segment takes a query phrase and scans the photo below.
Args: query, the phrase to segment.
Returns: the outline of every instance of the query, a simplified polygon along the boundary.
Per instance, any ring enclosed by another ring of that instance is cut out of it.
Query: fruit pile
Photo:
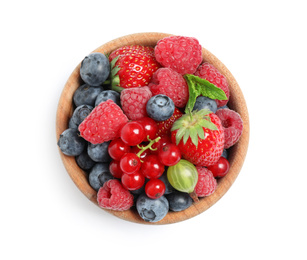
[[[225,176],[229,172],[228,149],[239,141],[243,128],[243,122],[239,114],[227,106],[230,95],[227,79],[214,67],[202,59],[202,47],[194,37],[170,36],[162,39],[153,47],[136,45],[122,47],[108,54],[97,52],[89,54],[81,63],[80,74],[83,81],[73,95],[74,110],[69,122],[69,126],[59,137],[58,146],[65,155],[74,156],[79,167],[87,173],[89,184],[97,193],[97,202],[101,208],[124,211],[134,207],[144,221],[157,222],[164,218],[169,211],[181,211],[186,209],[200,198],[213,194],[217,186],[217,179]]]

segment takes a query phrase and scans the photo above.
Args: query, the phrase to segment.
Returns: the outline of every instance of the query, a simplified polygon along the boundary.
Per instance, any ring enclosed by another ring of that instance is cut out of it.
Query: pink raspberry
[[[224,108],[226,109],[218,109],[216,113],[216,115],[220,118],[222,125],[224,129],[225,141],[224,148],[227,149],[235,144],[239,139],[243,131],[243,121],[240,115],[236,112],[230,109]]]
[[[108,100],[101,103],[93,109],[90,113],[79,126],[80,135],[86,140],[91,143],[96,144],[101,143],[112,140],[119,137],[119,132],[121,128],[128,120],[128,119],[119,106],[112,100]]]
[[[162,94],[166,95],[172,99],[176,107],[180,108],[185,107],[189,97],[189,91],[188,86],[185,80],[182,75],[175,71],[169,68],[159,68],[153,75],[153,77],[148,87],[149,87],[153,95]]]
[[[197,196],[200,197],[204,197],[213,194],[216,189],[217,185],[217,182],[213,175],[211,171],[206,168],[207,167],[196,166],[196,168],[198,172],[198,181],[196,185],[194,190]]]
[[[207,62],[206,62],[202,64],[198,67],[198,68],[194,75],[195,75],[201,78],[208,80],[208,81],[224,91],[228,99],[228,100],[216,100],[218,107],[220,107],[226,105],[228,101],[229,99],[230,93],[228,83],[226,77],[219,72],[215,67]]]
[[[104,184],[99,190],[97,194],[97,201],[99,206],[103,208],[108,209],[122,211],[130,209],[133,205],[133,196],[128,190],[124,188],[119,180],[115,179],[111,179],[104,183]]]
[[[131,120],[137,120],[147,116],[146,107],[146,105],[148,101],[152,96],[152,94],[149,88],[150,87],[144,86],[146,87],[142,87],[130,88],[122,90],[120,97],[121,101],[121,105],[123,110],[127,117]]]
[[[159,41],[155,47],[155,55],[156,59],[162,66],[170,68],[183,75],[186,74],[193,74],[202,61],[202,48],[197,39],[192,37],[176,36],[170,36],[164,38]]]

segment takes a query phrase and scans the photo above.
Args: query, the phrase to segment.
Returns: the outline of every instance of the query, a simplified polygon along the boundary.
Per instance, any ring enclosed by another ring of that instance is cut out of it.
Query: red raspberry
[[[122,211],[130,209],[133,205],[133,196],[128,190],[123,187],[119,180],[113,179],[111,179],[104,183],[104,184],[99,190],[97,194],[97,201],[99,206],[103,208],[108,209]]]
[[[228,101],[229,99],[230,94],[228,84],[226,77],[219,72],[215,67],[207,62],[206,62],[202,64],[198,67],[198,68],[194,75],[198,76],[199,77],[208,80],[208,81],[224,91],[228,99],[228,100],[216,100],[218,107],[220,107],[226,105]]]
[[[196,185],[194,190],[197,196],[200,197],[204,197],[213,194],[217,186],[217,182],[212,173],[212,172],[205,167],[196,166],[196,168],[198,172],[198,181]]]
[[[101,143],[112,140],[119,137],[121,127],[128,121],[128,119],[119,106],[111,100],[106,101],[101,103],[92,110],[92,111],[84,120],[79,126],[80,135],[86,140],[92,144],[96,144]]]
[[[175,71],[169,68],[159,68],[153,75],[153,77],[149,85],[149,87],[153,95],[163,94],[166,95],[172,99],[176,107],[180,108],[185,107],[189,97],[189,91],[188,86],[185,80],[182,75]]]
[[[158,130],[157,135],[158,136],[169,135],[174,122],[184,114],[179,110],[179,109],[175,107],[175,109],[173,115],[168,119],[164,121],[157,121]]]
[[[152,96],[150,89],[146,86],[142,87],[130,88],[122,90],[120,97],[121,101],[121,105],[123,110],[127,117],[131,120],[137,120],[147,116],[146,107],[147,102]]]
[[[235,144],[239,139],[242,133],[243,129],[243,121],[240,115],[236,112],[230,109],[224,108],[226,109],[218,109],[216,113],[216,115],[220,118],[222,125],[224,129],[225,141],[224,148],[227,149]]]
[[[155,47],[155,55],[156,59],[159,63],[165,67],[171,68],[181,74],[193,74],[202,61],[202,48],[197,39],[192,37],[176,36],[170,36],[164,38],[159,41]]]

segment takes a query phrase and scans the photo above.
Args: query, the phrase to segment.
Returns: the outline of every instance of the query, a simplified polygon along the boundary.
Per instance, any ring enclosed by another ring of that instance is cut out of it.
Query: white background
[[[307,180],[306,157],[306,74],[307,44],[306,31],[307,19],[305,1],[234,1],[136,1],[29,1],[8,1],[0,6],[1,46],[0,50],[1,94],[1,173],[0,188],[1,207],[0,221],[0,259],[104,259],[108,256],[114,259],[284,259],[307,259],[306,244],[307,240],[306,185]],[[241,87],[249,109],[251,130],[249,150],[242,170],[234,184],[222,199],[203,214],[177,224],[158,226],[134,224],[117,218],[103,211],[89,201],[75,186],[63,167],[56,144],[55,129],[55,117],[58,101],[65,82],[75,67],[87,54],[101,45],[115,38],[136,32],[162,32],[194,37],[225,64],[235,77]]]

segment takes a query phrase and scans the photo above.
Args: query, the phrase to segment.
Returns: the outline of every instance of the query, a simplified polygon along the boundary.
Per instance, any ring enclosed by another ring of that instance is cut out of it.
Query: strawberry
[[[215,114],[208,110],[203,109],[201,110],[188,113],[179,118],[173,125],[171,139],[172,137],[172,142],[177,144],[181,152],[183,158],[198,166],[209,166],[215,164],[221,156],[224,148],[224,131],[220,119]]]
[[[153,54],[153,47],[143,47],[133,45],[135,46],[125,46],[121,48],[116,50],[109,55],[109,60],[111,63],[111,71],[112,89],[120,91],[124,88],[129,88],[147,86],[152,78],[153,74],[160,66],[160,65],[156,60]]]
[[[175,121],[183,115],[183,114],[179,109],[175,107],[175,109],[173,115],[168,119],[164,121],[157,121],[158,130],[157,135],[158,136],[169,135],[171,131],[172,126]]]
[[[109,59],[110,61],[120,55],[124,55],[128,54],[132,56],[135,54],[139,53],[143,53],[149,55],[154,56],[154,48],[152,47],[140,45],[130,45],[128,46],[124,46],[119,48],[114,51],[109,55]]]

